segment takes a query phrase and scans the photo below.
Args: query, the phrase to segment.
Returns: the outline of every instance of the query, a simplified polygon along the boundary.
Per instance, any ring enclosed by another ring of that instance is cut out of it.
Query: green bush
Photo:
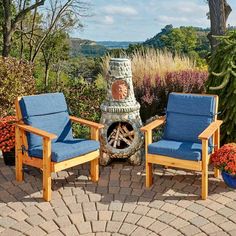
[[[56,88],[51,88],[51,92],[60,91],[58,92],[63,92],[66,98],[68,106],[69,106],[71,115],[90,120],[94,121],[99,122],[100,117],[101,115],[100,106],[106,95],[106,91],[104,88],[100,88],[96,85],[96,81],[90,83],[82,78],[74,78]],[[83,126],[77,125],[73,125],[74,133],[76,137],[81,137],[88,138],[88,128]]]
[[[219,95],[219,109],[220,113],[219,116],[224,122],[222,126],[222,130],[221,137],[223,143],[236,142],[236,56],[236,31],[229,31],[226,36],[219,37],[221,42],[216,51],[210,56],[209,61],[209,78],[207,82],[208,93],[215,93]]]
[[[32,75],[32,71],[33,67],[25,61],[15,59],[10,57],[6,58],[0,57],[0,117],[14,114],[14,100],[19,96],[33,94],[36,92],[35,87],[35,81]]]

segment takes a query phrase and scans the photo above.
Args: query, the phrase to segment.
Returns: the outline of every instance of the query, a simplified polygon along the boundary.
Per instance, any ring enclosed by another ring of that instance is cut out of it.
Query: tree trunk
[[[224,35],[226,31],[226,23],[229,15],[232,9],[231,8],[228,4],[226,0],[208,0],[209,4],[210,16],[211,27],[211,31],[208,35],[208,39],[210,40],[212,52],[216,49],[219,43],[217,39],[214,37],[212,36],[217,36]]]
[[[20,36],[20,59],[24,58],[23,57],[24,48],[24,44],[23,29],[23,18],[20,22],[20,31],[21,29]],[[24,0],[23,4],[22,3],[23,0],[21,0],[19,6],[19,11],[23,10],[22,9],[24,10],[26,6],[26,0]]]
[[[2,25],[3,33],[3,47],[2,56],[4,57],[8,57],[10,53],[11,45],[11,40],[12,36],[16,30],[17,24],[22,20],[23,20],[27,13],[36,8],[40,6],[44,5],[45,0],[39,0],[35,3],[24,9],[18,12],[15,17],[12,17],[12,9],[11,9],[13,2],[12,0],[2,0],[3,16],[3,21]]]
[[[3,47],[2,56],[7,58],[10,52],[11,40],[11,1],[9,0],[3,0],[3,15],[4,19],[2,24],[3,34]]]
[[[3,47],[2,56],[4,57],[8,57],[10,52],[11,46],[11,34],[8,32],[7,32],[3,34]]]
[[[50,68],[48,63],[45,63],[45,71],[44,84],[45,92],[47,90],[49,83],[49,76]]]
[[[56,74],[56,85],[59,86],[60,82],[60,75],[61,73],[60,66],[58,66]]]
[[[29,55],[29,59],[30,63],[32,61],[33,49],[33,40],[35,25],[36,18],[37,14],[37,9],[38,11],[37,6],[34,10],[32,25],[31,33],[29,42],[30,50]]]

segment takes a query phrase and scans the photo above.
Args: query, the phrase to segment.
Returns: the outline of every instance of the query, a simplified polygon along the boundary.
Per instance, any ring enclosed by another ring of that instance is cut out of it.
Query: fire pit
[[[132,164],[141,164],[141,153],[140,149],[143,144],[143,136],[140,130],[142,123],[139,112],[140,106],[136,100],[134,95],[132,79],[131,64],[130,60],[126,59],[116,58],[110,60],[108,75],[108,87],[107,96],[101,107],[102,114],[101,119],[101,123],[105,125],[101,132],[101,148],[102,154],[99,162],[103,165],[107,165],[112,158],[128,158]]]

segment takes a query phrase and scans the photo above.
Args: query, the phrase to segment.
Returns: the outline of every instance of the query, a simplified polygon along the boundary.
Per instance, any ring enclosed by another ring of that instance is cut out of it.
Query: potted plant
[[[236,188],[236,143],[228,143],[230,144],[226,144],[219,149],[211,155],[211,159],[215,167],[221,170],[222,172],[222,176],[224,181],[228,186],[232,188]]]
[[[4,161],[6,165],[10,165],[11,166],[15,164],[15,128],[14,124],[16,121],[16,117],[12,116],[6,116],[8,117],[0,118],[0,149],[2,152]]]

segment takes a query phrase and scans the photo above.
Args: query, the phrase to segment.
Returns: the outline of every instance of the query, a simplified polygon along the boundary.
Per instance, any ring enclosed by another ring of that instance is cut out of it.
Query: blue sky
[[[205,0],[110,0],[112,1],[104,0],[86,0],[92,4],[89,12],[92,16],[81,19],[84,25],[83,30],[75,30],[71,36],[98,41],[108,40],[117,41],[143,41],[153,36],[161,30],[166,24],[171,24],[175,27],[182,26],[188,26],[209,27],[210,23],[205,14],[208,12],[208,6]],[[229,18],[228,23],[231,25],[236,25],[236,0],[228,0],[233,10]]]

